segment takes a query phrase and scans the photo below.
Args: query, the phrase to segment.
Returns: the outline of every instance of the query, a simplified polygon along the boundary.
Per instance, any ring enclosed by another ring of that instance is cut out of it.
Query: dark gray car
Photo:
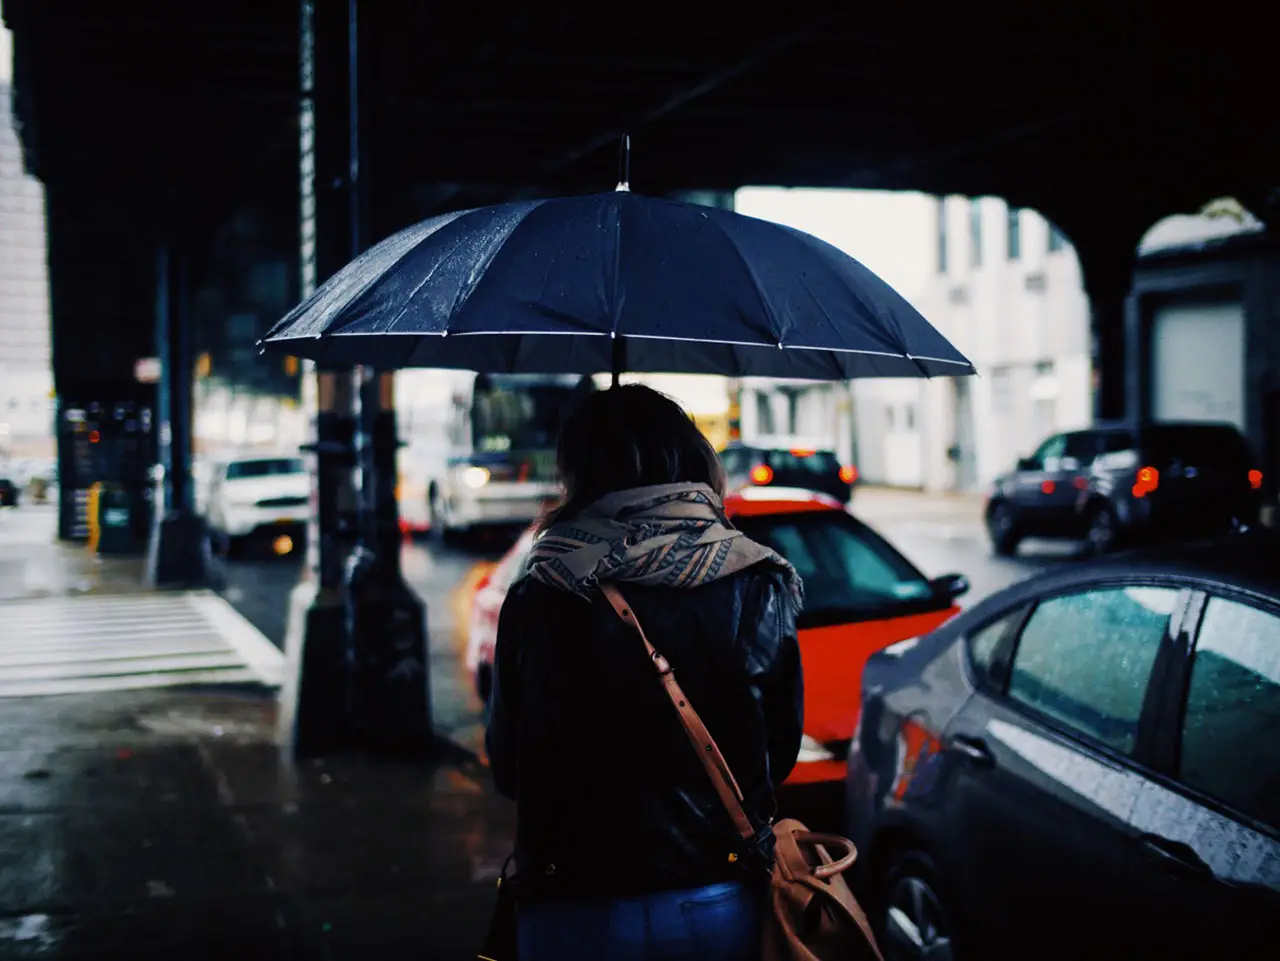
[[[893,645],[869,659],[863,678],[863,711],[849,757],[848,829],[862,853],[860,875],[892,957],[1274,958],[1280,926],[1280,540],[1259,531],[1155,552],[1134,553],[1042,575],[993,596],[925,637]]]
[[[1133,539],[1201,537],[1256,523],[1264,495],[1264,476],[1246,438],[1231,424],[1157,422],[1134,425],[1108,424],[1052,436],[993,484],[986,512],[987,527],[996,553],[1013,554],[1022,540],[1031,537],[1084,538],[1094,553],[1103,554]]]

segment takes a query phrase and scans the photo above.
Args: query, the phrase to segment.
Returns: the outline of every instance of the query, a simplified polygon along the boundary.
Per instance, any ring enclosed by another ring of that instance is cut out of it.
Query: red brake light
[[[1136,482],[1132,489],[1133,496],[1137,498],[1145,497],[1149,493],[1157,489],[1159,485],[1159,471],[1153,467],[1146,466],[1139,469]]]
[[[810,449],[794,448],[789,451],[790,455],[800,458],[813,456],[817,451]]]
[[[1047,495],[1052,494],[1056,491],[1056,483],[1051,480],[1044,480],[1041,485],[1041,492]]]
[[[752,468],[750,475],[751,480],[754,484],[761,485],[767,485],[773,480],[774,472],[772,468],[766,464],[759,464]]]
[[[856,467],[852,465],[847,465],[840,468],[839,475],[842,482],[849,484],[854,483],[858,477],[858,472]]]
[[[1250,485],[1253,490],[1261,490],[1263,479],[1263,474],[1260,470],[1254,469],[1248,472],[1248,478]]]

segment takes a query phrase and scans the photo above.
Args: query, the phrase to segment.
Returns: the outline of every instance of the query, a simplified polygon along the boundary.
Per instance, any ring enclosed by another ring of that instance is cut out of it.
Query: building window
[[[969,215],[970,243],[970,261],[972,267],[980,267],[982,263],[982,224],[980,200],[976,197],[970,200]]]
[[[938,197],[937,202],[937,240],[938,272],[945,275],[948,270],[948,246],[946,201],[945,197]]]
[[[1065,235],[1054,224],[1049,223],[1048,242],[1047,248],[1049,252],[1057,252],[1066,249],[1068,245],[1068,241]]]
[[[916,428],[916,423],[915,408],[913,404],[907,404],[904,408],[905,429],[908,431],[914,431]]]
[[[1011,205],[1007,211],[1007,256],[1010,261],[1015,261],[1020,258],[1021,250],[1020,221],[1020,209]]]

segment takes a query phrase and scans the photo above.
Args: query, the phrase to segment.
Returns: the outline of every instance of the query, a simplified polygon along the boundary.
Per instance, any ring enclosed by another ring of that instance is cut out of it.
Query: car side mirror
[[[970,589],[970,583],[964,575],[956,573],[949,573],[933,579],[930,583],[935,592],[939,595],[953,600],[966,594]]]

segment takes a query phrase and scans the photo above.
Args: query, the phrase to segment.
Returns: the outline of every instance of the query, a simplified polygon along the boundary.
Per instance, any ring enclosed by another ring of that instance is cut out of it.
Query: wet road
[[[909,494],[859,494],[854,513],[881,532],[929,577],[957,571],[970,579],[971,592],[960,601],[965,607],[1044,568],[1072,561],[1073,545],[1029,542],[1017,558],[994,558],[979,519],[980,506],[972,501],[951,502]],[[518,532],[494,533],[461,546],[446,546],[433,542],[406,542],[401,556],[405,578],[425,603],[432,642],[432,694],[438,723],[471,748],[479,745],[480,706],[463,666],[470,586],[501,556]],[[286,600],[299,575],[300,555],[276,559],[264,548],[234,561],[219,561],[222,594],[275,644],[282,645],[286,627]]]

